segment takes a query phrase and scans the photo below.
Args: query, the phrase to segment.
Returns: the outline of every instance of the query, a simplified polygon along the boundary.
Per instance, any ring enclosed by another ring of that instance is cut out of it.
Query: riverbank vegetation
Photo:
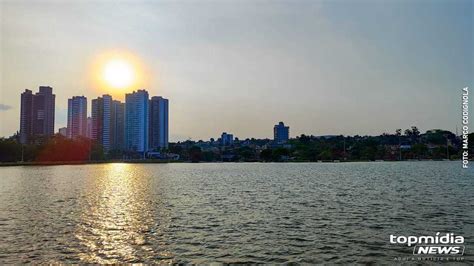
[[[152,158],[147,154],[142,154],[117,150],[105,152],[101,146],[86,138],[80,138],[72,140],[58,134],[43,142],[27,145],[20,145],[17,135],[7,138],[0,138],[0,162],[88,162],[115,161],[150,159],[155,162],[172,160],[176,161],[209,162],[229,161],[270,162],[297,161],[301,162],[330,161],[364,161],[387,160],[391,161],[402,160],[429,160],[460,159],[462,152],[462,142],[460,137],[446,130],[430,130],[422,134],[415,126],[402,132],[400,129],[392,134],[387,133],[377,136],[315,136],[301,135],[284,143],[277,143],[268,139],[252,139],[240,140],[236,139],[232,145],[223,145],[218,141],[211,140],[207,141],[189,141],[170,143],[169,148],[161,151],[155,151],[154,155],[159,154],[158,158]],[[474,133],[470,133],[469,138],[471,159],[473,154]]]

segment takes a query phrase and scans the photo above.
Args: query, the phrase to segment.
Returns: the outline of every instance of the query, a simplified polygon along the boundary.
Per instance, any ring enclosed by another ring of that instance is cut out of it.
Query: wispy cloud
[[[2,104],[0,104],[0,111],[4,111],[8,110],[12,108],[13,107],[8,105]]]

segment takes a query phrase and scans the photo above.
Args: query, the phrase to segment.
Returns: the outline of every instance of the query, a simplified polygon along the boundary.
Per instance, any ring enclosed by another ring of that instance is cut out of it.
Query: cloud
[[[8,110],[12,108],[13,107],[8,105],[2,104],[0,104],[0,111],[4,111]]]

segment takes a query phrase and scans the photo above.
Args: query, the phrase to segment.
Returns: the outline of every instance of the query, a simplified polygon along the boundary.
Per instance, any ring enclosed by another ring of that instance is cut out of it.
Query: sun
[[[120,89],[126,88],[130,86],[134,83],[135,75],[133,67],[130,63],[123,59],[112,59],[105,63],[103,70],[103,78],[106,84],[113,88]]]
[[[156,79],[156,75],[152,75],[140,57],[135,53],[131,51],[123,49],[111,49],[103,51],[92,56],[88,70],[88,84],[99,94],[108,94],[119,100],[124,98],[126,92],[149,87],[151,83],[151,79]]]

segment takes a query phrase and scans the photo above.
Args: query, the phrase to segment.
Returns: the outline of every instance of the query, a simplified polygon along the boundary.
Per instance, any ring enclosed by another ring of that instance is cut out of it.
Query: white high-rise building
[[[68,110],[67,133],[67,138],[76,138],[80,136],[86,137],[87,133],[87,98],[83,96],[75,96],[68,100]]]

